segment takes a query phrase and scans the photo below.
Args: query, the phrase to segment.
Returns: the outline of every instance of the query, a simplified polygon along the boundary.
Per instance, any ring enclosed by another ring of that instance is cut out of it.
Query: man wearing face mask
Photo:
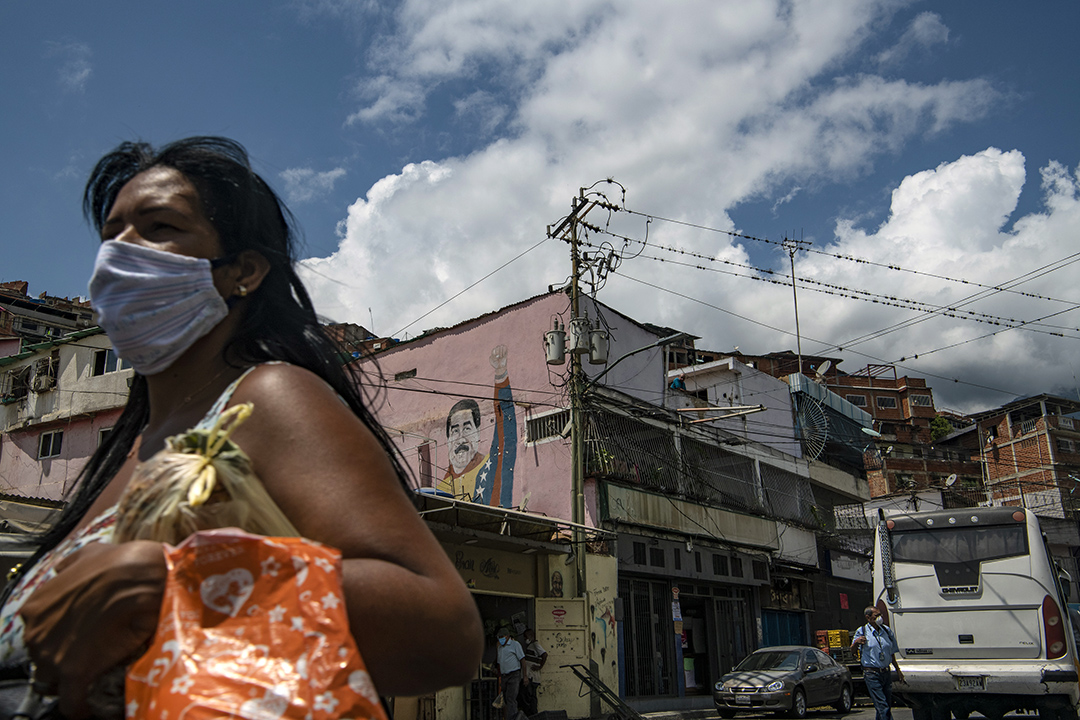
[[[899,650],[895,633],[885,624],[881,613],[876,607],[868,606],[864,612],[867,623],[856,631],[852,643],[852,647],[861,646],[861,661],[865,685],[876,709],[876,720],[893,720],[891,712],[892,696],[892,679],[890,669],[890,664],[895,667],[898,681],[903,682],[903,674],[894,656]]]
[[[504,720],[516,720],[519,713],[517,699],[522,683],[528,684],[527,670],[524,651],[520,643],[512,637],[508,627],[504,626],[498,630],[498,666],[501,679],[501,687],[504,700],[503,713]]]

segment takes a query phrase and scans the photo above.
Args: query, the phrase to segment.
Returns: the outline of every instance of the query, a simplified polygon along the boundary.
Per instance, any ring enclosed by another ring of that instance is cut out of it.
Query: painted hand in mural
[[[507,347],[504,345],[498,345],[492,349],[489,360],[492,366],[495,370],[495,381],[499,381],[507,376]]]

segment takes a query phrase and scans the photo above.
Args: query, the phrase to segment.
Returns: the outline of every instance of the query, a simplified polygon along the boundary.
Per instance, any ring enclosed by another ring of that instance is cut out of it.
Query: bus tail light
[[[1058,605],[1048,594],[1044,599],[1042,606],[1042,613],[1046,645],[1046,659],[1057,659],[1062,657],[1066,654],[1067,646],[1065,634],[1066,630],[1064,621]]]

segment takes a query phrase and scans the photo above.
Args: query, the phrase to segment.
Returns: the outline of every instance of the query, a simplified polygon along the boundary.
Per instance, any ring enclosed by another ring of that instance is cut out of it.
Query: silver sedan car
[[[805,718],[808,708],[831,704],[841,714],[852,710],[853,690],[851,675],[846,667],[837,663],[827,654],[815,648],[803,646],[778,646],[759,649],[745,658],[729,673],[720,678],[713,687],[713,699],[721,718],[733,718],[738,711],[771,711],[797,718]]]

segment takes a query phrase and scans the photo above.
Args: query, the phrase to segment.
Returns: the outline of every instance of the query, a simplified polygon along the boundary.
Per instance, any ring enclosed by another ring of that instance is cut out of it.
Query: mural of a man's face
[[[455,473],[461,473],[478,453],[480,444],[479,429],[476,424],[473,413],[466,408],[452,414],[449,421],[448,444],[450,456],[450,463]]]
[[[551,597],[563,597],[563,580],[561,572],[557,571],[554,571],[551,576]]]

